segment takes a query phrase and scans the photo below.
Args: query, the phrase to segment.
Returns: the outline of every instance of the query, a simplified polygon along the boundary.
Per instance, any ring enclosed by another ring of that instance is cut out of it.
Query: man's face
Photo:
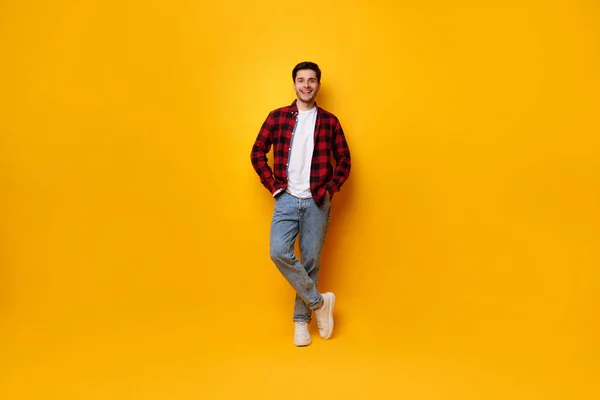
[[[320,85],[317,80],[316,72],[312,70],[306,69],[308,70],[299,70],[296,75],[294,86],[297,96],[300,101],[308,103],[315,99],[320,87]]]

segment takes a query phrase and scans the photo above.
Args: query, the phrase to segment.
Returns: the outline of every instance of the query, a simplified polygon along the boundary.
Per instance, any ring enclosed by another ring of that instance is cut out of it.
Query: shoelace
[[[324,318],[319,318],[319,311],[323,311],[324,307],[324,304],[322,308],[316,311],[315,312],[316,321],[318,329],[324,329],[324,326],[323,326],[325,322]]]
[[[297,324],[298,328],[296,331],[296,336],[307,336],[307,332],[303,329],[300,328],[306,328],[307,330],[307,325],[309,325],[305,322],[298,322]]]

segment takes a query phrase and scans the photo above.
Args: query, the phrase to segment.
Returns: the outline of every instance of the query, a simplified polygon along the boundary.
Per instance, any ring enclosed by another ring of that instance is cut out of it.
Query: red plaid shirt
[[[336,116],[317,106],[317,115],[310,175],[310,187],[313,198],[319,207],[323,202],[327,191],[332,195],[339,190],[348,177],[351,169],[351,161],[349,148],[340,123]],[[262,184],[273,194],[279,190],[287,187],[288,179],[287,170],[290,154],[290,144],[297,119],[298,111],[295,100],[290,106],[283,107],[270,112],[262,126],[251,151],[251,161],[253,166],[260,178]],[[273,145],[274,164],[272,170],[268,164],[267,154]],[[331,160],[332,155],[336,162],[335,168],[332,167]]]

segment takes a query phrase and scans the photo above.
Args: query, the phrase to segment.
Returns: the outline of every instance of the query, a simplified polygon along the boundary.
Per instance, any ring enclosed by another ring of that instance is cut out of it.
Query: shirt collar
[[[298,113],[299,109],[298,111],[297,103],[297,99],[295,99],[290,106],[290,109],[292,113]],[[318,113],[319,109],[319,108],[317,103],[315,100],[315,107],[317,110]]]

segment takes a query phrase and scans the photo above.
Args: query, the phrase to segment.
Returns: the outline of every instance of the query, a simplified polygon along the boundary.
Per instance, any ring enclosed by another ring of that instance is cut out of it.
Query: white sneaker
[[[297,346],[306,346],[311,345],[312,341],[307,322],[295,322],[294,343]]]
[[[314,311],[319,331],[321,337],[326,340],[330,338],[332,334],[334,326],[333,313],[335,302],[335,295],[330,292],[322,294],[323,300],[323,306],[319,309]]]

